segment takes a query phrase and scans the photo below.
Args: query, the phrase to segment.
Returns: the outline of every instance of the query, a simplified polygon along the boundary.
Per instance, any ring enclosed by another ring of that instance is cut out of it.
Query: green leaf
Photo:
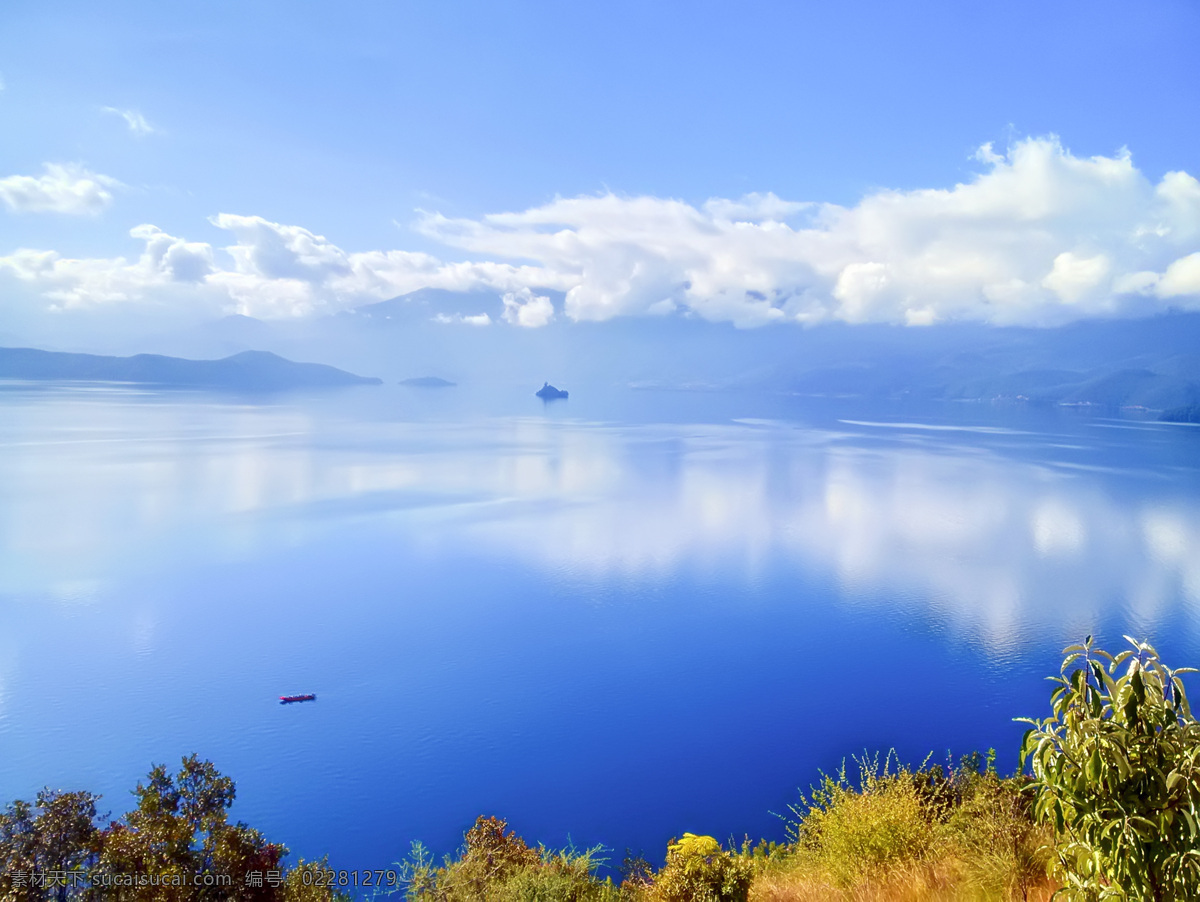
[[[1117,684],[1109,674],[1101,667],[1097,665],[1095,668],[1098,679],[1104,686],[1111,697],[1117,695]]]
[[[1134,673],[1131,678],[1131,685],[1134,695],[1137,700],[1138,704],[1144,703],[1146,698],[1146,690],[1143,675],[1140,671]]]

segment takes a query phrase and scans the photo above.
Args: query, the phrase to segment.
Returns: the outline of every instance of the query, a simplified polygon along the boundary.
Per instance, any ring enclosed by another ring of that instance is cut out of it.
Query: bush
[[[503,819],[480,816],[466,834],[464,847],[458,859],[447,858],[441,867],[434,867],[427,851],[419,843],[414,845],[409,860],[401,865],[406,897],[411,902],[475,902],[607,902],[618,897],[610,881],[600,881],[594,873],[601,862],[599,847],[581,852],[570,848],[560,851],[532,848],[513,831],[507,831],[507,822]]]
[[[790,808],[797,818],[789,824],[789,836],[806,857],[820,863],[839,886],[849,886],[898,863],[920,861],[929,852],[934,834],[932,821],[922,801],[935,801],[940,795],[927,779],[923,793],[918,779],[906,768],[891,769],[892,757],[890,752],[881,763],[878,755],[854,760],[860,769],[857,789],[848,781],[844,762],[836,778],[824,774],[820,785],[812,790],[812,800],[802,798],[802,805]]]
[[[743,902],[747,900],[753,873],[750,863],[740,856],[724,850],[714,837],[684,833],[683,838],[669,843],[666,863],[653,880],[648,897],[656,902]]]
[[[800,804],[792,806],[787,833],[792,842],[789,852],[764,857],[752,894],[756,902],[825,900],[1000,900],[1046,898],[1052,890],[1046,875],[1046,854],[1039,850],[1049,835],[1033,823],[1023,778],[1003,778],[995,771],[993,751],[987,757],[974,753],[946,766],[923,764],[915,770],[897,763],[893,755],[856,758],[858,782],[849,780],[845,763],[835,776],[827,776]]]
[[[1049,853],[1046,847],[1052,836],[1033,821],[1032,800],[1027,790],[1028,781],[1022,777],[1000,778],[990,760],[988,767],[981,772],[962,767],[953,775],[952,784],[957,784],[956,800],[939,829],[939,842],[957,858],[963,882],[985,898],[1004,899],[1013,898],[1028,899],[1035,887],[1046,887]]]
[[[1069,647],[1051,699],[1053,715],[1042,720],[1023,719],[1032,725],[1022,744],[1022,760],[1032,763],[1036,817],[1055,830],[1056,860],[1068,899],[1115,899],[1192,900],[1200,898],[1200,725],[1191,714],[1181,677],[1196,670],[1165,668],[1153,646],[1125,637],[1133,647],[1115,656],[1093,646],[1090,635],[1083,644]]]

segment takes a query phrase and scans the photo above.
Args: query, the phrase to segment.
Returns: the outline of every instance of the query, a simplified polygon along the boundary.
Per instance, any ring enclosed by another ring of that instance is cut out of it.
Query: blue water
[[[500,814],[532,842],[608,846],[618,863],[627,848],[656,860],[681,832],[781,837],[780,811],[847,754],[894,747],[908,761],[997,747],[1002,767],[1015,767],[1020,715],[1042,715],[1061,647],[1091,631],[1112,647],[1126,631],[1150,637],[1176,666],[1200,661],[1200,429],[1067,411],[972,405],[868,405],[861,402],[607,390],[546,406],[523,392],[383,388],[269,400],[101,387],[7,385],[0,392],[0,805],[48,786],[97,790],[115,816],[149,767],[197,751],[237,781],[236,815],[301,855],[342,868],[387,867],[418,838],[439,853],[454,851],[476,814]],[[282,707],[278,695],[315,691],[317,703]]]

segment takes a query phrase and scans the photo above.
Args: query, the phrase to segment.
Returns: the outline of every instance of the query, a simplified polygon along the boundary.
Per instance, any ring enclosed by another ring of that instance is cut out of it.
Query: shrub
[[[661,902],[743,902],[747,900],[753,873],[752,865],[742,857],[722,849],[720,843],[712,837],[684,833],[683,838],[669,844],[665,865],[654,878],[648,898]]]
[[[1083,644],[1069,647],[1051,699],[1053,715],[1042,720],[1023,719],[1032,725],[1022,742],[1022,760],[1032,764],[1036,817],[1055,829],[1057,863],[1068,899],[1115,899],[1190,900],[1200,898],[1200,725],[1192,715],[1180,676],[1196,670],[1165,668],[1153,646],[1126,637],[1133,647],[1115,656],[1093,646],[1090,635]]]
[[[893,755],[856,758],[858,782],[849,780],[845,763],[834,776],[823,775],[822,782],[790,810],[787,832],[792,842],[789,853],[764,856],[752,895],[756,902],[808,902],[812,900],[1000,900],[1045,898],[1053,891],[1046,876],[1046,854],[1039,850],[1049,835],[1032,822],[1030,798],[1023,792],[1024,778],[1003,778],[995,771],[993,751],[987,757],[974,753],[946,766],[923,764],[915,770],[897,763]]]
[[[859,783],[857,789],[848,781],[844,762],[836,777],[823,775],[821,784],[813,789],[811,801],[802,797],[802,806],[790,806],[797,819],[789,822],[788,835],[807,857],[823,866],[838,885],[848,886],[899,862],[919,861],[927,854],[933,835],[933,825],[923,805],[919,782],[907,768],[898,766],[892,771],[892,756],[890,752],[881,763],[879,755],[854,760],[859,769]],[[926,790],[925,798],[935,797]]]
[[[507,822],[503,819],[480,816],[466,834],[464,847],[458,859],[447,858],[441,867],[434,867],[427,851],[418,843],[414,845],[409,860],[401,865],[405,896],[411,902],[469,902],[605,902],[616,899],[618,893],[609,881],[599,881],[595,872],[600,863],[599,847],[581,852],[571,848],[559,851],[532,848],[513,831],[507,831]]]
[[[940,844],[958,859],[962,881],[985,898],[1029,898],[1034,888],[1046,886],[1051,834],[1035,823],[1032,816],[1032,799],[1026,790],[1027,780],[1022,777],[1001,778],[990,764],[982,773],[960,767],[951,782],[958,784],[957,799],[938,831]]]

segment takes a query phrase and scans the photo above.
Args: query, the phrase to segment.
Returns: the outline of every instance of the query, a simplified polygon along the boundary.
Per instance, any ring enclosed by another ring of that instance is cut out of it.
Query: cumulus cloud
[[[139,111],[131,109],[121,109],[109,106],[101,107],[103,112],[119,116],[124,119],[129,130],[135,135],[142,136],[150,134],[156,131]]]
[[[170,235],[152,225],[140,225],[130,230],[130,235],[144,242],[144,250],[137,259],[113,258],[76,259],[64,258],[54,251],[22,249],[0,259],[0,272],[6,272],[23,281],[37,283],[46,297],[60,307],[76,307],[91,303],[138,300],[168,289],[173,295],[203,285],[214,269],[212,249],[208,244],[189,242]]]
[[[554,307],[549,297],[533,294],[528,288],[517,292],[508,292],[501,298],[504,306],[503,319],[511,324],[529,328],[538,328],[546,325],[554,318]]]
[[[349,253],[320,235],[301,227],[276,223],[256,216],[218,214],[210,222],[234,235],[235,243],[224,248],[234,265],[209,276],[208,283],[226,292],[241,313],[258,316],[305,315],[319,310],[330,311],[351,307],[368,300],[387,298],[428,287],[459,291],[478,290],[521,291],[531,284],[556,284],[558,275],[536,267],[490,262],[444,262],[429,254],[398,250]]]
[[[118,301],[157,300],[165,289],[174,298],[190,294],[197,302],[213,304],[226,311],[267,318],[300,316],[335,311],[429,287],[465,291],[481,289],[522,292],[528,284],[554,284],[555,274],[529,266],[490,262],[443,262],[426,253],[399,251],[347,252],[322,236],[301,227],[271,222],[261,217],[219,213],[210,223],[230,233],[235,242],[222,248],[174,237],[151,225],[136,226],[129,235],[146,243],[144,251],[133,261],[124,257],[73,259],[48,250],[20,249],[0,258],[0,271],[32,284],[57,305],[78,306]],[[455,320],[481,326],[492,320],[485,315]],[[222,250],[228,262],[219,259]]]
[[[10,210],[17,212],[53,212],[74,215],[95,215],[105,208],[112,202],[112,194],[108,189],[120,186],[118,181],[109,177],[91,172],[81,166],[46,163],[42,176],[14,175],[0,179],[0,198]]]
[[[425,288],[494,292],[502,297],[495,317],[514,326],[545,326],[559,312],[575,322],[633,315],[687,315],[749,327],[778,322],[892,322],[920,326],[947,321],[1048,325],[1086,317],[1144,314],[1167,308],[1200,309],[1200,181],[1185,172],[1169,172],[1156,185],[1137,169],[1129,153],[1079,158],[1053,137],[1020,141],[1002,154],[987,144],[975,155],[981,172],[952,188],[873,192],[853,206],[784,200],[770,193],[691,204],[672,199],[605,195],[562,198],[529,210],[455,219],[419,210],[418,229],[463,257],[450,262],[426,253],[397,250],[346,251],[319,233],[259,217],[221,213],[210,220],[234,239],[219,256],[207,243],[176,253],[201,262],[172,269],[232,310],[256,316],[286,316],[328,312]],[[112,297],[112,283],[151,294],[162,284],[185,281],[143,264],[117,260],[66,261],[47,251],[19,251],[0,264],[80,303]],[[13,186],[10,204],[32,209],[34,188],[22,182]],[[21,255],[54,255],[52,270],[32,269]],[[565,294],[561,312],[545,294],[550,290]],[[66,175],[48,172],[47,181],[63,182]]]
[[[433,317],[433,321],[442,324],[459,324],[473,326],[489,326],[492,322],[491,317],[486,312],[472,315],[458,313],[452,314],[438,313]]]
[[[770,194],[711,201],[698,208],[676,200],[610,195],[558,199],[537,209],[466,220],[427,215],[420,224],[426,234],[471,253],[530,260],[574,283],[566,292],[565,314],[576,321],[676,309],[749,327],[775,321],[899,322],[920,325],[949,320],[1047,324],[1088,316],[1143,312],[1167,298],[1186,308],[1200,306],[1193,254],[1200,248],[1200,182],[1185,172],[1171,172],[1155,186],[1135,167],[1129,153],[1085,158],[1074,156],[1054,138],[1021,141],[1002,156],[986,145],[977,155],[985,171],[954,188],[875,192],[853,207],[786,202]]]
[[[1171,298],[1200,295],[1200,251],[1174,261],[1154,286],[1159,296]]]

